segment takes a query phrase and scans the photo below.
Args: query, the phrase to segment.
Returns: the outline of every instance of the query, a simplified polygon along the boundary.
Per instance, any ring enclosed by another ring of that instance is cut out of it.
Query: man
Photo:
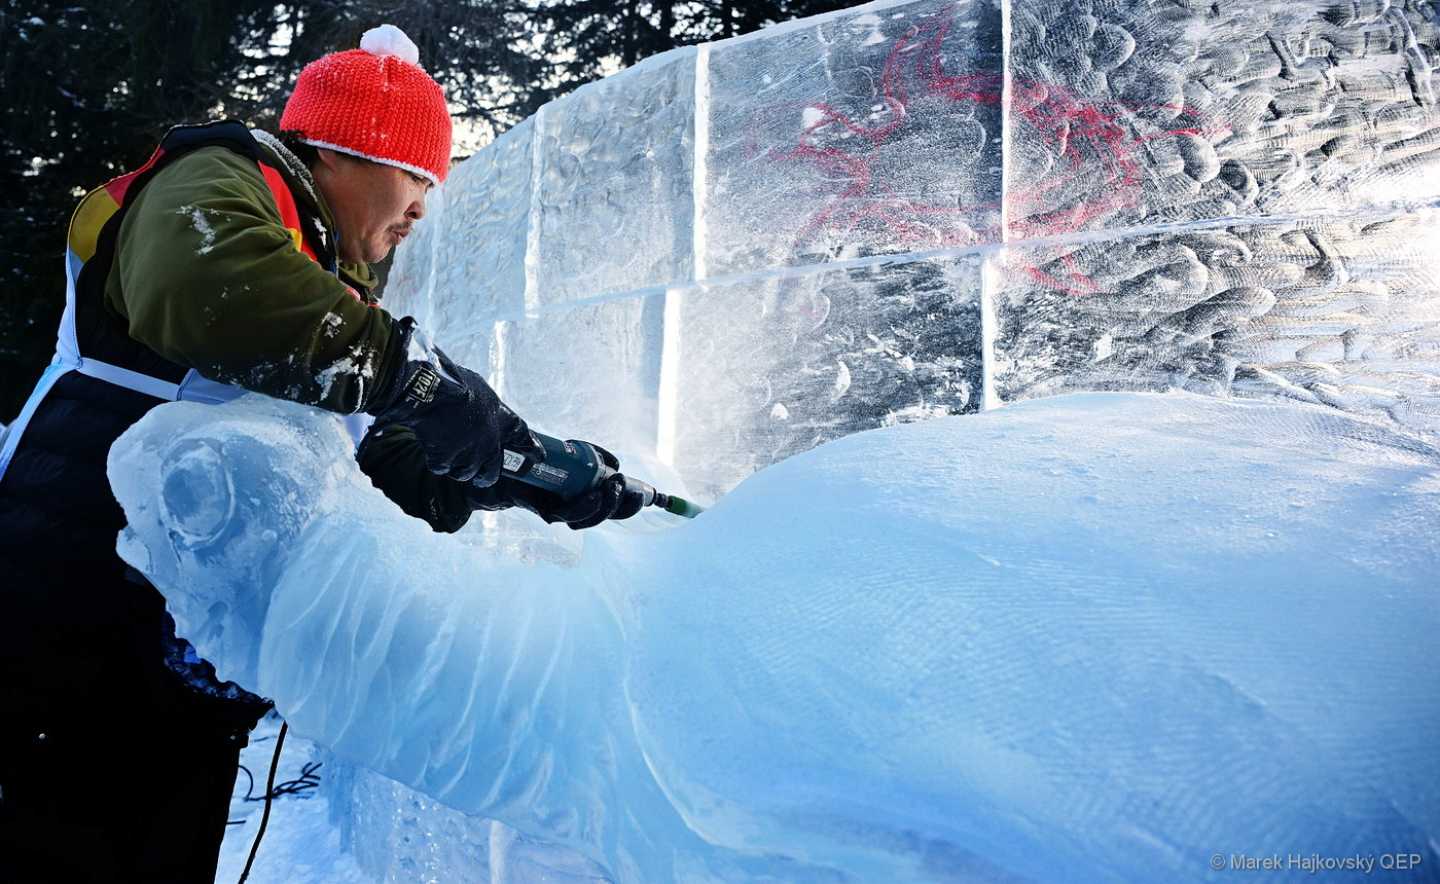
[[[396,319],[376,305],[368,263],[384,258],[424,215],[427,190],[447,177],[452,126],[440,87],[419,66],[415,47],[397,28],[383,26],[367,33],[359,49],[328,55],[304,69],[284,112],[280,139],[231,121],[171,130],[147,166],[88,195],[72,218],[67,259],[69,290],[54,363],[0,443],[0,757],[0,881],[210,881],[214,874],[241,747],[267,703],[216,677],[175,632],[160,595],[115,555],[115,541],[125,519],[109,490],[104,463],[111,442],[152,407],[173,398],[221,401],[250,390],[376,420],[358,450],[362,470],[405,511],[444,531],[459,530],[473,510],[519,506],[578,528],[635,514],[640,502],[617,481],[569,502],[500,477],[503,449],[544,456],[526,424],[473,372],[448,360],[410,319]]]

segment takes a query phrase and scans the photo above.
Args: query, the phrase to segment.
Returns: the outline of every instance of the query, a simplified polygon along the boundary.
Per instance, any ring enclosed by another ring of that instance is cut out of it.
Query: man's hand
[[[539,461],[544,459],[543,449],[530,432],[526,423],[504,404],[480,375],[455,363],[437,349],[405,363],[392,390],[376,411],[376,426],[399,425],[411,428],[423,448],[429,470],[459,481],[488,486],[500,479],[505,448]]]
[[[487,488],[472,488],[468,494],[475,509],[496,510],[517,506],[535,513],[547,523],[564,522],[574,531],[596,526],[607,520],[623,520],[633,516],[644,506],[642,494],[627,488],[623,475],[615,475],[590,492],[568,501],[555,494],[505,476]],[[615,456],[598,445],[593,445],[610,469],[619,471],[619,462]]]

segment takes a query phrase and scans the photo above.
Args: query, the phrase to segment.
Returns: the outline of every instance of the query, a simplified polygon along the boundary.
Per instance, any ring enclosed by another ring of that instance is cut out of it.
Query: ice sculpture
[[[577,871],[637,882],[676,880],[899,881],[968,880],[1205,880],[1212,854],[1267,854],[1281,844],[1333,857],[1393,848],[1437,861],[1440,695],[1423,682],[1440,619],[1440,452],[1406,435],[1320,406],[1223,400],[1186,394],[1095,393],[1040,400],[973,417],[954,417],[858,434],[764,470],[682,531],[599,531],[577,568],[510,562],[433,534],[384,500],[345,454],[344,435],[331,416],[255,396],[221,408],[183,402],[154,409],[111,450],[110,476],[129,520],[119,550],[163,589],[180,629],[221,674],[271,695],[296,731],[330,745],[337,755],[470,812],[592,858]]]
[[[415,314],[455,358],[482,371],[539,428],[604,441],[642,474],[701,499],[719,497],[765,467],[855,432],[1079,391],[1175,391],[1296,402],[1337,411],[1321,425],[1352,415],[1432,443],[1440,429],[1440,125],[1434,74],[1440,16],[1423,0],[925,1],[875,4],[657,57],[549,105],[456,169],[398,255],[385,298],[393,311]],[[367,866],[395,878],[526,880],[522,866],[581,881],[601,873],[576,854],[534,845],[545,825],[524,832],[468,817],[358,767],[340,817]],[[478,518],[460,541],[506,561],[563,563],[585,572],[610,553],[516,515]],[[1043,777],[1024,777],[1025,751],[1000,752],[980,738],[953,745],[1042,794]],[[1195,450],[1169,468],[1193,478],[1180,500],[1226,475],[1210,451]],[[1266,717],[1221,667],[1200,696],[1233,698],[1240,716]],[[1149,680],[1118,677],[1099,708],[1150,701]],[[1392,564],[1397,580],[1424,574],[1387,539],[1357,557]],[[1058,836],[1089,870],[1112,855],[1080,856],[1100,824]],[[1434,837],[1433,803],[1397,812]],[[1326,501],[1369,490],[1346,476],[1318,493]],[[1052,516],[1086,524],[1095,502],[1078,499]],[[1252,539],[1240,523],[1196,515],[1197,524]],[[204,537],[213,516],[195,512],[176,531]],[[1132,795],[1131,812],[1187,803]],[[1114,441],[1125,457],[1152,440],[1143,434]],[[1301,434],[1323,459],[1331,441],[1320,431]],[[1140,531],[1147,523],[1128,513],[1110,528]],[[209,470],[212,455],[195,450],[190,467]],[[1399,745],[1396,734],[1376,732],[1373,747]],[[935,873],[966,864],[938,853]],[[1197,416],[1216,404],[1184,398]],[[1095,808],[1118,797],[1098,786]],[[294,488],[301,511],[314,489]],[[1272,487],[1264,469],[1242,474]],[[1091,647],[1077,638],[1069,664]],[[972,832],[986,858],[994,845]]]

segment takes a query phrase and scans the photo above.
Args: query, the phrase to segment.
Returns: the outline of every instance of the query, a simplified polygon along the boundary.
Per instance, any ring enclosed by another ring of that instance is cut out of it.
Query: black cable
[[[239,880],[239,884],[244,884],[248,878],[260,844],[268,824],[274,792],[276,775],[280,756],[286,734],[288,730],[288,723],[282,721],[268,776],[264,807],[260,824],[245,867]]]
[[[274,798],[297,794],[320,787],[320,778],[316,772],[323,766],[323,762],[306,762],[302,767],[300,776],[280,783],[264,795],[258,796],[253,795],[254,776],[244,764],[238,765],[238,770],[247,776],[247,793],[241,800],[248,802],[257,802],[266,800],[267,796]],[[243,825],[247,819],[227,820],[227,825]]]
[[[311,761],[302,765],[300,775],[296,778],[279,783],[268,794],[273,797],[297,794],[319,787],[321,781],[317,772],[324,763]],[[241,800],[249,802],[257,802],[265,800],[267,795],[253,796],[253,776],[245,765],[239,765],[238,769],[248,777],[247,793]]]
[[[270,790],[270,795],[277,798],[282,796],[298,794],[316,788],[320,785],[320,778],[314,773],[322,766],[322,762],[308,762],[302,765],[300,777],[282,782]],[[259,801],[263,798],[258,797],[246,799],[253,801]]]

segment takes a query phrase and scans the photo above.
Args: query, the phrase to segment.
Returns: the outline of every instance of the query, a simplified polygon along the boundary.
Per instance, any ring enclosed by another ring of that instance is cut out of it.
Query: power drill
[[[663,493],[646,483],[617,472],[606,465],[591,443],[580,441],[564,441],[532,431],[545,450],[544,462],[538,462],[508,449],[504,451],[503,471],[507,476],[535,487],[554,493],[567,500],[578,497],[596,488],[613,476],[620,476],[627,492],[640,492],[645,506],[656,506],[678,516],[693,518],[705,510],[700,506],[677,496]]]

